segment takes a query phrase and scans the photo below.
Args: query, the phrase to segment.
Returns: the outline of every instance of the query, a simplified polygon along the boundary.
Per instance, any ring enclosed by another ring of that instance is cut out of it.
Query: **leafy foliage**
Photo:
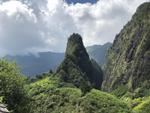
[[[102,92],[97,90],[92,90],[92,91],[88,93],[85,97],[82,98],[81,106],[83,107],[83,111],[86,113],[131,113],[131,111],[126,104],[122,102],[114,96],[107,93]]]
[[[122,90],[118,87],[123,86],[125,86],[127,91],[134,93],[135,93],[134,97],[141,97],[149,94],[145,91],[149,90],[150,82],[150,31],[150,3],[148,2],[146,3],[142,4],[137,10],[130,22],[127,23],[121,31],[116,37],[113,44],[108,53],[108,61],[105,70],[106,76],[105,74],[105,79],[103,83],[103,90],[108,91],[112,91],[116,89]]]
[[[29,96],[31,97],[32,101],[30,103],[30,107],[32,107],[30,113],[61,113],[59,112],[65,113],[69,113],[75,110],[75,106],[76,102],[78,99],[82,94],[81,90],[79,89],[66,87],[56,88],[60,86],[57,83],[58,80],[55,78],[49,77],[51,78],[46,78],[38,81],[34,83],[32,83],[28,86],[29,92]]]
[[[113,45],[111,49],[109,50],[108,61],[106,69],[106,76],[105,80],[103,84],[103,89],[108,91],[112,91],[111,94],[94,89],[93,88],[101,89],[100,88],[103,79],[103,75],[102,71],[98,65],[95,61],[90,59],[83,44],[82,39],[80,35],[76,34],[71,35],[68,41],[65,58],[55,73],[51,72],[39,75],[35,78],[28,80],[22,76],[18,68],[15,63],[10,63],[4,59],[0,60],[0,102],[7,104],[9,109],[14,113],[149,113],[150,109],[150,88],[149,68],[150,66],[150,39],[146,37],[150,37],[149,27],[149,23],[148,19],[150,16],[148,12],[150,9],[149,3],[146,3],[139,7],[139,8],[131,21],[124,28],[119,35],[117,35]]]
[[[12,110],[16,113],[20,113],[20,112],[24,113],[25,109],[26,106],[25,106],[27,99],[25,89],[24,91],[25,78],[22,76],[21,75],[18,69],[18,68],[15,63],[10,63],[5,60],[0,60],[0,96],[4,97],[3,98],[3,100],[7,105],[8,103],[8,108]]]
[[[149,113],[150,109],[149,105],[150,107],[150,96],[149,98],[145,98],[147,99],[142,102],[137,106],[133,109],[136,113]]]
[[[29,85],[30,88],[29,95],[31,96],[32,100],[31,104],[30,105],[32,108],[31,113],[42,113],[40,112],[47,113],[91,113],[130,113],[131,110],[128,107],[124,102],[122,102],[114,96],[107,93],[102,92],[97,90],[93,90],[88,93],[84,95],[83,94],[81,90],[77,88],[63,87],[56,87],[54,88],[48,86],[59,86],[55,84],[57,80],[55,79],[49,78],[45,78]],[[51,84],[48,84],[47,85],[47,82],[51,82]],[[30,92],[36,92],[35,94],[31,93]],[[39,85],[41,89],[35,87],[39,87]],[[45,87],[45,83],[46,85],[48,87]],[[42,90],[43,88],[43,92]]]

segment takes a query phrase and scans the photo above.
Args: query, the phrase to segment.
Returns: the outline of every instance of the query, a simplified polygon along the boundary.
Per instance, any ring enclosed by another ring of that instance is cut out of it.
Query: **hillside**
[[[112,46],[108,54],[108,60],[105,71],[105,79],[103,83],[103,89],[106,91],[117,91],[121,90],[120,93],[123,89],[124,94],[128,91],[133,93],[134,91],[134,96],[140,96],[149,95],[148,91],[150,87],[150,3],[145,3],[140,6],[139,7],[136,12],[133,16],[131,20],[124,27],[121,31],[116,37]]]
[[[116,36],[113,44],[109,43],[102,45],[96,45],[85,48],[81,35],[77,33],[71,34],[68,38],[66,49],[64,53],[44,52],[40,52],[36,55],[30,54],[22,56],[18,55],[14,56],[8,55],[4,58],[0,58],[0,113],[150,113],[150,2],[146,2],[139,6],[131,19]],[[33,10],[28,7],[24,4],[24,8],[14,7],[14,11],[12,9],[12,14],[8,13],[10,17],[16,9],[16,11],[23,10],[20,12],[27,13],[22,9],[30,9],[30,15]],[[79,10],[84,9],[88,9],[87,6],[94,8],[100,5],[95,4],[94,7],[90,4],[85,4],[83,8],[80,4],[76,4]],[[87,12],[90,10],[86,11],[74,16],[79,16],[83,21],[82,14],[86,18],[90,16]],[[63,4],[64,7],[71,7],[71,11],[74,8],[73,4]],[[116,0],[114,3],[120,6],[120,2]],[[90,30],[93,30],[92,33],[97,31],[90,26]],[[0,9],[1,10],[7,6],[5,3]],[[115,9],[116,13],[120,13],[116,6]],[[12,1],[13,5],[17,4],[17,1]],[[60,5],[56,3],[60,8],[58,9],[63,11]],[[70,17],[65,18],[61,15],[60,16],[62,20]],[[42,14],[48,14],[43,10]],[[16,17],[19,19],[22,13]],[[104,8],[112,5],[107,6],[102,4]],[[100,24],[96,22],[97,25],[102,25],[100,20]],[[49,0],[48,5],[53,2]],[[56,10],[56,14],[61,14]],[[68,10],[66,10],[65,15],[67,15]],[[68,27],[64,27],[66,32]],[[41,32],[42,36],[47,36]],[[49,10],[50,14],[54,12]],[[89,24],[91,22],[89,18],[88,20]],[[100,31],[101,34],[105,29]],[[105,14],[105,18],[109,18]],[[50,19],[50,21],[58,18]],[[39,29],[35,29],[37,33]],[[108,33],[110,33],[110,29],[108,29]],[[113,11],[108,13],[113,14]],[[97,17],[94,13],[94,18]],[[84,36],[87,35],[80,33]],[[82,1],[86,3],[86,0]],[[7,5],[12,8],[11,5]],[[5,18],[1,19],[5,21]],[[92,22],[90,25],[94,25]],[[48,35],[52,35],[49,32]],[[14,36],[20,36],[19,34]],[[92,34],[91,36],[96,36]],[[55,23],[59,21],[55,21]],[[63,34],[61,34],[62,38]],[[45,38],[43,38],[46,42]]]
[[[77,113],[149,113],[150,97],[140,98],[133,100],[131,100],[127,98],[120,98],[120,99],[113,95],[102,91],[93,89],[85,93],[81,89],[70,86],[62,86],[62,82],[61,82],[59,77],[56,76],[49,73],[48,73],[43,77],[45,78],[38,79],[34,82],[24,79],[24,77],[20,75],[20,73],[18,69],[14,63],[7,62],[6,60],[0,60],[0,66],[2,71],[0,71],[0,77],[2,81],[0,83],[0,95],[3,95],[2,98],[0,96],[0,102],[7,104],[9,110],[13,113],[61,113],[59,112],[66,113],[72,113],[70,112]]]

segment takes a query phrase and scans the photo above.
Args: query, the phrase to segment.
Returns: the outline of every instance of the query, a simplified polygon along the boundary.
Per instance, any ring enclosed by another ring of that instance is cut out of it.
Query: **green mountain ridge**
[[[39,75],[45,72],[47,72],[51,70],[55,71],[64,58],[65,54],[64,53],[52,52],[40,52],[36,54],[38,55],[31,54],[25,55],[7,55],[3,58],[5,58],[10,61],[15,61],[19,66],[21,69],[21,71],[24,75],[29,76],[31,77],[35,75]],[[106,63],[106,54],[108,49],[111,45],[111,43],[107,43],[103,45],[97,45],[86,47],[88,53],[90,57],[91,58],[95,60],[99,65],[104,66],[102,65]]]
[[[135,92],[140,96],[148,95],[146,93],[146,92],[150,87],[150,3],[148,2],[149,3],[145,3],[140,6],[139,7],[136,12],[132,18],[116,37],[112,46],[108,53],[108,61],[106,65],[105,74],[105,79],[103,83],[103,88],[105,91],[109,91],[109,92],[114,90],[125,89],[127,93],[127,91],[131,92]]]
[[[0,59],[0,103],[7,104],[7,109],[13,113],[149,113],[150,109],[150,1],[141,5],[137,10],[131,21],[127,23],[127,24],[116,37],[113,44],[109,50],[108,49],[107,62],[103,73],[101,69],[95,60],[91,59],[90,58],[83,44],[81,35],[75,33],[70,36],[68,40],[65,56],[62,62],[55,72],[48,72],[43,74],[38,78],[33,79],[27,78],[21,74],[20,70],[14,62],[10,62],[4,59]]]
[[[93,66],[95,62],[91,62],[91,61],[87,52],[83,44],[81,36],[79,34],[75,34],[75,33],[69,37],[65,54],[65,57],[63,61],[58,68],[56,72],[56,75],[60,76],[60,77],[64,82],[71,83],[76,86],[82,88],[80,89],[86,90],[86,88],[88,88],[91,86],[100,89],[102,82],[103,78],[103,74],[101,69],[98,67]]]

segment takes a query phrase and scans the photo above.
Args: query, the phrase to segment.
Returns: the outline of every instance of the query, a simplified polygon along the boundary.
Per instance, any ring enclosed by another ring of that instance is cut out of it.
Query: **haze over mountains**
[[[52,52],[40,52],[36,55],[32,54],[24,55],[18,55],[14,56],[10,55],[5,56],[5,58],[11,61],[16,61],[16,62],[20,67],[22,71],[22,73],[28,76],[31,76],[41,74],[45,72],[47,72],[51,70],[56,70],[57,66],[61,63],[64,58],[64,53]],[[103,65],[106,61],[106,55],[108,48],[113,44],[109,43],[107,43],[103,45],[98,45],[90,46],[86,48],[88,53],[89,53],[90,57],[91,58],[95,60],[99,65],[103,66]]]
[[[8,55],[4,57],[10,61],[16,61],[16,62],[21,69],[23,74],[27,75],[28,76],[33,76],[39,74],[41,74],[45,72],[49,72],[51,70],[55,70],[59,64],[60,64],[64,57],[64,53],[60,53],[48,52],[42,52],[38,53],[38,55],[30,54],[24,56],[18,55],[14,56]]]
[[[108,43],[110,42],[107,43],[103,45],[95,45],[87,47],[86,46],[87,51],[91,58],[95,60],[100,66],[103,66],[107,61],[107,54],[108,50],[112,45],[112,43]]]

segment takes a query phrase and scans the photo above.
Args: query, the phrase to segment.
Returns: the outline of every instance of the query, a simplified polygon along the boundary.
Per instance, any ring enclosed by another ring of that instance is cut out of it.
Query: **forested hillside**
[[[55,71],[46,72],[37,76],[32,78],[28,78],[22,74],[19,67],[15,62],[11,62],[5,59],[0,59],[0,105],[2,105],[6,105],[5,110],[9,109],[10,113],[149,113],[150,111],[150,1],[141,5],[133,16],[132,18],[116,37],[112,46],[109,50],[107,56],[107,63],[104,72],[94,59],[90,59],[89,55],[83,44],[81,35],[74,33],[68,38],[68,41],[64,59],[62,61]],[[47,57],[44,59],[48,59]],[[0,106],[0,110],[2,109]]]
[[[150,3],[143,3],[137,10],[130,21],[124,27],[121,31],[116,37],[114,41],[113,45],[109,51],[108,56],[108,61],[106,67],[105,74],[106,72],[105,79],[103,84],[103,88],[105,91],[122,90],[120,89],[127,90],[123,93],[128,92],[128,91],[137,94],[134,96],[142,96],[149,95],[150,93],[150,42]]]

